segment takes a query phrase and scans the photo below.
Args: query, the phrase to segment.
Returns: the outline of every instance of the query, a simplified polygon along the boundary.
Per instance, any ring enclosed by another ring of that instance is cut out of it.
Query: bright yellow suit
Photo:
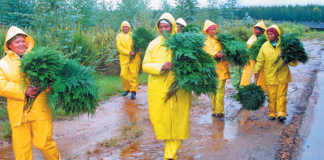
[[[122,32],[122,28],[127,25],[130,29],[131,28],[130,24],[126,21],[123,21],[120,27],[121,32],[117,35],[116,39],[116,43],[117,51],[119,52],[120,64],[121,71],[120,74],[121,79],[122,79],[124,90],[125,91],[137,92],[139,84],[138,79],[138,75],[140,67],[141,57],[141,53],[137,52],[135,57],[131,60],[130,52],[133,51],[133,43],[132,34],[131,30],[127,33]]]
[[[43,154],[46,160],[59,160],[59,153],[55,142],[52,138],[52,134],[53,130],[51,110],[47,104],[47,96],[45,91],[39,94],[33,104],[30,112],[24,111],[24,105],[26,100],[25,93],[26,87],[23,80],[23,76],[20,70],[21,61],[19,56],[9,49],[7,47],[6,42],[18,34],[27,35],[25,39],[28,47],[27,52],[33,48],[35,40],[20,29],[16,27],[10,27],[6,36],[4,50],[7,55],[0,60],[0,96],[7,98],[7,107],[11,129],[12,129],[12,138],[14,154],[16,160],[32,160],[32,145],[39,149]]]
[[[224,115],[224,104],[225,86],[226,80],[230,78],[230,74],[228,65],[230,64],[226,61],[222,60],[220,62],[216,62],[215,67],[216,65],[216,70],[218,78],[218,83],[216,96],[215,94],[211,94],[212,111],[216,114],[219,113],[223,113]],[[222,51],[222,47],[219,41],[214,37],[210,37],[206,32],[207,28],[211,26],[216,24],[209,20],[206,20],[204,25],[203,32],[206,36],[205,44],[203,48],[206,52],[212,56]]]
[[[273,47],[266,33],[268,41],[263,44],[260,50],[258,55],[256,64],[254,70],[256,74],[264,67],[264,75],[265,83],[267,90],[266,90],[268,97],[268,102],[269,116],[272,117],[282,116],[286,117],[286,109],[287,93],[288,83],[291,82],[291,78],[290,71],[288,65],[286,65],[278,72],[276,72],[279,67],[283,62],[282,58],[278,63],[274,65],[274,63],[278,56],[280,55],[281,49],[279,46],[281,41],[281,32],[277,25],[273,25],[268,28],[275,28],[279,34],[279,39],[277,47]],[[297,66],[297,63],[292,63],[292,62],[288,64],[292,66]]]
[[[250,80],[253,72],[253,69],[255,65],[255,60],[250,60],[250,62],[244,66],[243,73],[242,71],[242,76],[240,86],[245,86],[250,84]],[[264,72],[262,68],[261,70],[257,81],[257,85],[262,87],[263,90],[266,90],[264,79],[264,75],[263,77]],[[253,47],[251,46],[257,41],[257,37],[253,34],[250,38],[249,39],[247,42],[247,48]],[[254,27],[259,27],[265,30],[266,30],[266,26],[263,21],[259,21],[252,29],[252,31],[254,34]]]
[[[183,90],[179,91],[165,103],[165,99],[170,86],[174,82],[175,78],[173,71],[169,71],[165,73],[161,71],[162,66],[167,62],[171,62],[172,58],[172,51],[167,48],[164,43],[166,39],[161,35],[160,35],[152,41],[146,50],[143,62],[143,71],[149,74],[148,81],[148,93],[149,115],[155,134],[156,138],[160,140],[164,140],[166,144],[164,158],[167,159],[177,159],[176,153],[181,144],[182,140],[189,138],[190,134],[190,116],[191,94]],[[176,24],[172,15],[168,13],[164,13],[159,20],[164,19],[168,20],[172,25],[172,36],[176,31]]]

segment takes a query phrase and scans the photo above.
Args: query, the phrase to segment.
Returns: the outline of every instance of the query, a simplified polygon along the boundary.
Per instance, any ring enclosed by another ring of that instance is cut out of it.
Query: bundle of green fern
[[[224,55],[224,59],[228,61],[231,64],[235,65],[244,66],[249,60],[249,56],[248,52],[246,48],[246,43],[242,41],[236,39],[231,33],[225,32],[226,33],[221,33],[217,35],[218,40],[222,45]]]
[[[39,89],[38,94],[37,92],[36,96],[37,97],[39,93],[40,93],[46,89],[51,87],[58,77],[58,70],[60,70],[63,65],[62,60],[63,59],[61,55],[58,51],[50,49],[46,47],[42,47],[40,48],[36,48],[34,49],[29,53],[23,56],[21,60],[21,64],[20,69],[22,73],[24,73],[25,77],[25,81],[26,85],[34,87]],[[24,107],[24,109],[30,111],[31,108],[33,103],[36,98],[35,98],[27,97],[27,101]]]
[[[65,60],[62,68],[58,73],[58,77],[54,83],[53,88],[49,96],[49,104],[55,111],[57,107],[62,107],[65,112],[68,113],[77,114],[85,112],[92,114],[94,113],[98,105],[98,95],[97,91],[98,89],[96,85],[95,80],[92,75],[94,71],[88,67],[82,66],[74,60]]]
[[[188,24],[188,25],[184,27],[182,32],[195,32],[196,33],[201,32],[199,26],[195,24]]]
[[[286,65],[295,60],[300,61],[298,62],[306,63],[308,60],[308,56],[305,50],[301,41],[297,38],[296,34],[292,34],[290,33],[282,36],[282,40],[280,44],[281,52],[274,64],[280,63],[279,62],[281,58],[283,61],[283,62],[279,67],[276,72],[278,72]]]
[[[265,99],[265,93],[260,86],[258,86],[254,83],[249,84],[249,85],[237,88],[238,92],[233,96],[241,105],[242,103],[242,107],[247,110],[251,110],[253,111],[257,110],[261,107],[263,106]]]
[[[216,92],[217,82],[217,76],[214,63],[215,63],[214,59],[202,49],[204,42],[205,37],[202,33],[190,32],[184,32],[182,33],[178,33],[173,36],[168,38],[165,43],[168,48],[172,50],[172,70],[175,76],[175,80],[170,87],[165,101],[172,97],[179,89],[183,89],[189,93],[193,92],[197,95],[203,94],[214,93]]]
[[[250,58],[251,59],[256,60],[257,57],[260,49],[262,46],[267,40],[265,35],[264,34],[259,36],[258,36],[256,41],[253,44],[248,50],[248,51]]]
[[[138,27],[132,34],[133,41],[134,45],[133,48],[135,52],[139,52],[140,51],[144,53],[148,45],[154,38],[154,34],[147,30],[143,27]],[[135,57],[131,57],[132,60]]]

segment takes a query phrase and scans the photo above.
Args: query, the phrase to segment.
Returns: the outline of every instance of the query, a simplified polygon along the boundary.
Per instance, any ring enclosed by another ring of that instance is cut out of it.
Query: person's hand
[[[257,82],[259,74],[257,73],[255,73],[254,76],[254,82]]]
[[[130,56],[135,56],[136,53],[133,51],[131,51],[130,54]]]
[[[171,69],[172,67],[172,63],[170,62],[166,62],[162,67],[162,71],[167,71]]]
[[[217,53],[215,54],[215,58],[222,58],[224,56],[222,52]]]
[[[292,61],[294,64],[295,64],[299,61],[296,59]]]
[[[53,89],[53,87],[51,86],[47,89],[50,91],[54,90]]]
[[[25,94],[26,96],[31,98],[35,98],[37,94],[39,89],[34,87],[28,87],[25,92]]]

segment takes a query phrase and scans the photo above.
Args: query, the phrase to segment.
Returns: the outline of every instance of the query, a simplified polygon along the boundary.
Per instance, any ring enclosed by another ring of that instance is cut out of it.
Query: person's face
[[[122,30],[124,33],[128,33],[129,31],[129,27],[128,26],[124,26],[123,25]]]
[[[207,34],[212,37],[215,36],[216,32],[216,28],[213,27],[213,28],[207,30]]]
[[[14,52],[19,55],[23,55],[26,51],[27,50],[27,46],[25,38],[25,36],[24,36],[20,35],[22,36],[18,36],[13,40],[12,40],[8,47],[10,47],[8,48]]]
[[[161,34],[163,31],[169,32],[167,33],[171,33],[172,29],[171,25],[166,23],[160,23],[159,26],[159,30]]]
[[[178,24],[177,25],[177,32],[182,32],[183,28],[183,26]]]
[[[267,32],[269,40],[271,41],[275,41],[277,39],[276,35],[272,32]]]
[[[262,30],[260,28],[256,27],[254,27],[254,34],[257,36],[261,35],[262,34],[263,34]]]

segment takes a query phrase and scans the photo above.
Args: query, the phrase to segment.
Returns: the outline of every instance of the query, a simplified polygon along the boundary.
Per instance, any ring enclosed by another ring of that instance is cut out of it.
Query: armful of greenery
[[[215,93],[217,84],[217,76],[213,58],[202,49],[204,42],[205,37],[202,33],[188,32],[182,32],[184,33],[179,33],[167,39],[166,42],[167,47],[172,50],[172,70],[176,78],[174,82],[170,87],[167,96],[166,101],[174,95],[179,89],[183,89],[190,93],[193,92],[198,95],[202,94]]]
[[[217,36],[219,41],[222,45],[224,55],[224,59],[228,61],[231,64],[235,65],[244,66],[249,60],[248,52],[247,51],[245,42],[241,41],[234,37],[231,33],[227,32],[216,35]]]
[[[32,97],[28,96],[27,98],[27,102],[24,108],[25,109],[29,109],[29,112],[30,111],[32,104],[37,96],[40,93],[46,89],[50,87],[51,87],[58,77],[58,71],[62,68],[63,64],[63,62],[62,64],[63,58],[59,52],[46,47],[42,47],[40,48],[36,48],[29,53],[23,56],[21,60],[21,64],[20,68],[21,70],[25,75],[25,81],[26,85],[33,87],[38,89],[38,90],[37,94],[33,95]]]
[[[296,34],[292,34],[290,33],[282,36],[282,40],[280,44],[281,52],[274,64],[280,63],[279,62],[281,58],[283,61],[283,63],[281,64],[276,72],[278,72],[286,65],[296,60],[300,62],[305,63],[308,61],[308,56],[305,50],[302,42],[297,38]]]
[[[262,35],[261,35],[257,37],[257,41],[253,43],[253,44],[248,50],[249,55],[250,59],[256,60],[257,57],[260,49],[261,47],[267,40],[264,34]]]

